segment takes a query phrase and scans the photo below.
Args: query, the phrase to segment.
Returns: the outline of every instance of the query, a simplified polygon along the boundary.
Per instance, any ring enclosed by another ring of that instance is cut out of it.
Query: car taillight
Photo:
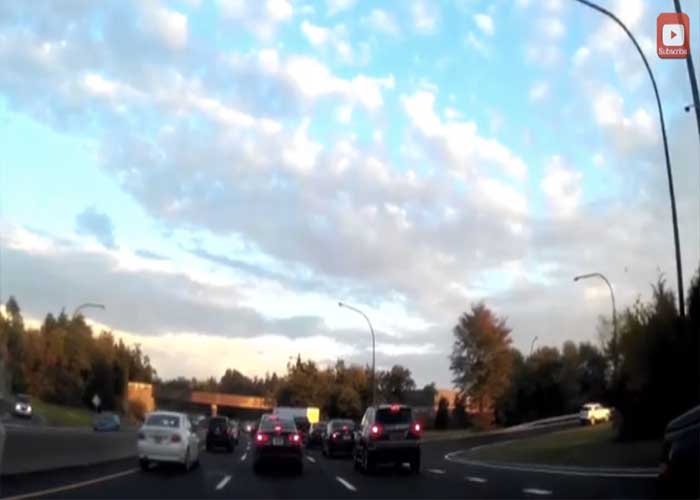
[[[145,434],[143,432],[139,432],[138,435],[138,440],[145,440],[146,438]]]
[[[392,404],[390,407],[390,411],[393,413],[395,413],[399,411],[400,409],[400,405],[396,404]]]
[[[416,423],[418,422],[414,423],[412,427],[414,432],[416,433],[420,433],[421,431],[421,427],[420,423]]]
[[[279,426],[275,426],[274,431],[278,433],[281,432],[281,426],[277,425]]]
[[[420,435],[422,428],[420,424],[421,423],[415,422],[411,424],[411,425],[409,434],[414,437],[416,438],[420,438]]]
[[[264,444],[269,441],[269,436],[266,434],[259,432],[256,435],[256,444]]]
[[[337,439],[339,435],[337,432],[333,432],[332,435],[332,439]]]
[[[175,443],[178,443],[182,441],[182,437],[178,434],[173,434],[171,437],[171,441]]]
[[[370,430],[370,434],[372,438],[378,438],[382,433],[382,427],[379,425],[377,425],[376,424],[371,426]]]
[[[293,434],[289,437],[291,437],[291,442],[295,444],[300,444],[301,442],[301,438],[299,434]]]

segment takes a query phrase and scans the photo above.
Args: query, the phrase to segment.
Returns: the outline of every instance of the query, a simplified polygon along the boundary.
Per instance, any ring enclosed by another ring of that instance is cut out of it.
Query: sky
[[[335,0],[25,1],[0,2],[0,301],[14,294],[30,321],[88,302],[104,303],[106,310],[85,309],[89,321],[143,347],[161,376],[220,377],[227,367],[252,375],[284,371],[287,361],[298,354],[325,364],[339,359],[365,364],[371,360],[370,334],[362,316],[337,306],[340,300],[364,310],[375,328],[379,369],[402,363],[420,384],[452,385],[448,358],[458,317],[481,300],[507,321],[515,347],[527,353],[535,335],[539,345],[560,346],[566,340],[597,342],[597,317],[610,314],[610,299],[602,281],[573,282],[574,275],[602,271],[613,284],[619,310],[650,294],[650,284],[663,274],[672,290],[677,288],[668,186],[656,103],[641,59],[621,29],[601,14],[571,0],[409,0],[381,2]],[[656,15],[673,10],[673,1],[600,0],[635,34],[654,72],[662,99],[677,199],[685,290],[700,263],[700,151],[694,115],[683,110],[692,100],[685,62],[656,57]],[[687,1],[692,50],[700,45],[700,5]]]

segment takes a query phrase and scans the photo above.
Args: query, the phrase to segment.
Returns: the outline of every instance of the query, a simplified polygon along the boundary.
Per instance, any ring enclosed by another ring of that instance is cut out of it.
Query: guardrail
[[[0,474],[8,475],[71,467],[91,465],[136,456],[136,432],[132,430],[99,433],[87,428],[61,428],[38,426],[29,426],[5,424],[5,443]]]

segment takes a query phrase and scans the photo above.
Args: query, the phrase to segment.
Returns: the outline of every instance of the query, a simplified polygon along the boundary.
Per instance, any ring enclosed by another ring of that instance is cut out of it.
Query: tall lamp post
[[[371,391],[372,395],[372,405],[374,405],[376,401],[376,382],[375,359],[375,336],[373,328],[371,323],[368,317],[365,313],[358,309],[342,302],[338,302],[339,307],[348,309],[353,311],[359,314],[365,318],[369,327],[371,335],[372,341],[372,387]]]
[[[532,356],[533,350],[535,343],[538,339],[538,336],[535,336],[532,340],[531,344],[530,355],[531,356]]]
[[[590,273],[581,275],[574,277],[574,282],[576,282],[583,279],[598,278],[602,279],[606,284],[609,290],[612,304],[613,336],[613,340],[612,344],[613,352],[613,374],[617,374],[618,356],[618,341],[617,322],[616,305],[614,291],[608,279],[601,273]]]
[[[623,22],[612,13],[606,9],[588,0],[574,0],[605,15],[611,19],[623,29],[634,45],[644,64],[652,84],[656,100],[661,128],[665,159],[668,182],[672,216],[672,222],[674,238],[678,293],[679,308],[681,323],[680,321],[681,328],[684,323],[685,315],[685,308],[681,258],[680,245],[674,188],[666,130],[662,106],[656,82],[646,57],[639,44],[630,31]]]
[[[72,318],[76,318],[82,309],[90,308],[94,308],[104,310],[107,308],[102,304],[94,303],[85,303],[80,305],[75,309],[73,313]]]

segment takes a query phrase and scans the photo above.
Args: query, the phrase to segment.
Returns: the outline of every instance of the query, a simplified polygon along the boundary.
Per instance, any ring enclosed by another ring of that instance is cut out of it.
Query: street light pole
[[[685,313],[685,308],[680,245],[676,206],[674,188],[667,137],[665,124],[662,106],[656,82],[648,62],[642,50],[637,41],[624,23],[609,11],[588,0],[574,0],[593,9],[605,15],[611,19],[623,29],[634,45],[644,64],[652,84],[655,96],[660,120],[669,190],[671,205],[673,233],[674,234],[675,254],[677,277],[679,311],[681,320],[680,325],[684,325]]]
[[[91,303],[84,303],[77,307],[74,311],[72,317],[74,319],[76,318],[78,314],[82,309],[89,308],[93,308],[105,310],[106,308],[103,304]]]
[[[534,345],[537,340],[538,340],[538,336],[535,336],[532,341],[531,343],[530,356],[532,356]]]
[[[613,350],[613,374],[617,374],[618,360],[618,338],[617,323],[616,304],[614,291],[608,279],[601,273],[591,273],[582,275],[574,277],[574,283],[582,279],[599,278],[605,282],[609,290],[611,298],[612,306],[613,334],[613,340],[612,344]]]
[[[686,58],[685,57],[690,81],[691,91],[693,98],[693,105],[695,112],[698,133],[700,136],[700,99],[697,80],[695,74],[694,64],[693,63],[692,56],[689,52]],[[674,0],[675,11],[680,14],[681,12],[680,0]],[[686,111],[690,111],[688,106]]]
[[[375,334],[371,323],[368,317],[365,313],[358,309],[342,302],[338,302],[338,306],[342,308],[346,308],[355,312],[363,316],[367,322],[370,329],[372,341],[372,387],[371,391],[372,395],[372,407],[376,401],[376,382],[375,359]]]

